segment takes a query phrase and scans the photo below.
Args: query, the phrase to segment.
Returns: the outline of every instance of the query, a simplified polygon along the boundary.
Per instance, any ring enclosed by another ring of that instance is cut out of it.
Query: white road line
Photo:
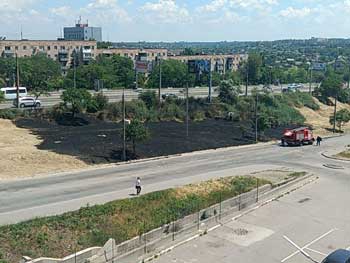
[[[321,255],[326,257],[328,255],[326,254],[325,254],[316,250],[309,248],[305,248],[305,250],[309,250],[310,251]]]
[[[301,253],[308,257],[310,257],[310,255],[306,253],[303,249],[304,248],[301,248],[286,236],[283,236],[285,239],[295,247],[299,250],[295,252],[287,257],[280,262],[284,262],[296,255],[296,254]]]
[[[288,241],[293,244],[293,246],[297,247],[298,249],[299,250],[293,253],[287,257],[285,258],[281,261],[282,263],[293,257],[299,253],[303,253],[305,255],[310,258],[310,257],[304,250],[308,248],[308,247],[322,239],[327,236],[333,232],[337,230],[336,227],[335,229],[331,229],[331,230],[324,234],[307,244],[301,248],[300,248],[292,241],[287,237],[285,235],[284,238]]]

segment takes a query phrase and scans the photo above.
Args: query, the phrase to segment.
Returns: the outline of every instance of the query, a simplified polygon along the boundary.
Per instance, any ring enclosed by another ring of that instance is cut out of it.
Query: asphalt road
[[[288,163],[281,163],[277,158],[275,164],[311,171],[320,178],[316,181],[294,192],[249,213],[236,220],[232,220],[215,230],[200,238],[185,244],[153,261],[159,263],[179,262],[184,263],[196,262],[209,263],[213,262],[222,263],[240,262],[245,263],[300,263],[321,262],[329,254],[339,248],[350,250],[350,226],[349,222],[350,214],[349,206],[350,188],[350,162],[337,161],[325,159],[319,155],[320,150],[337,145],[341,146],[341,142],[350,142],[348,137],[328,140],[320,149],[316,147],[303,157],[297,151],[283,156],[288,158]],[[322,166],[324,164],[335,164],[344,168],[340,170],[329,169]],[[298,252],[297,246],[303,249],[304,254]]]
[[[53,92],[48,96],[41,96],[39,99],[41,102],[42,107],[51,107],[61,102],[60,96],[63,93],[59,92]],[[208,97],[208,87],[200,87],[196,88],[189,88],[189,96],[193,97],[202,98]],[[122,100],[122,90],[106,90],[102,93],[108,97],[110,102],[116,102]],[[174,94],[179,97],[184,97],[185,95],[184,89],[180,88],[165,88],[161,90],[161,94],[170,94],[168,93]],[[127,89],[129,90],[125,90],[125,99],[128,101],[139,98],[140,91],[133,90]],[[0,109],[13,108],[12,101],[7,101],[0,104]],[[273,92],[277,93],[281,93],[281,86],[272,86]],[[218,96],[217,88],[213,87],[213,91],[212,96]],[[262,88],[261,84],[260,86],[249,86],[248,90],[250,91],[255,88]],[[306,92],[310,91],[308,85],[305,85],[302,91]],[[283,87],[287,87],[287,85],[283,85]],[[153,89],[157,92],[159,90]],[[96,92],[92,92],[93,95]],[[244,88],[242,86],[242,91]]]
[[[142,177],[143,193],[210,179],[225,176],[246,174],[250,172],[283,167],[313,172],[325,176],[334,172],[323,166],[324,164],[337,162],[321,157],[321,152],[327,150],[341,150],[350,139],[350,135],[347,136],[325,140],[321,147],[312,146],[298,147],[281,147],[276,144],[268,144],[215,150],[186,154],[174,157],[149,161],[144,161],[127,164],[116,165],[72,173],[48,176],[39,178],[13,181],[1,181],[0,188],[0,224],[14,223],[39,216],[52,215],[77,209],[88,204],[92,205],[105,202],[119,198],[128,198],[134,191],[134,183],[137,176]],[[349,175],[350,163],[345,163],[346,170],[340,170],[336,172],[338,176]],[[350,191],[345,194],[350,196]]]

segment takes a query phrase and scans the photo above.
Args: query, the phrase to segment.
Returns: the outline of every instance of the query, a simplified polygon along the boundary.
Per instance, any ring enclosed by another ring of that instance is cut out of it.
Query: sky
[[[22,27],[23,37],[29,39],[55,39],[60,36],[64,26],[73,26],[80,16],[84,22],[88,20],[90,26],[101,26],[103,31],[103,40],[116,42],[137,41],[232,41],[255,40],[300,39],[315,37],[331,37],[350,38],[350,0],[0,0],[0,36],[5,36],[9,39],[19,39]]]

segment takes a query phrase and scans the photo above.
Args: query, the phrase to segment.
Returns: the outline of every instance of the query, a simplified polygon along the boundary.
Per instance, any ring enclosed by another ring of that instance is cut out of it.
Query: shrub
[[[137,119],[143,121],[147,120],[149,115],[149,111],[144,101],[140,100],[134,100],[130,102],[127,102],[126,105],[126,116],[131,119]]]
[[[20,110],[16,109],[4,109],[0,110],[0,118],[5,119],[13,120],[21,116],[23,116],[24,113]]]
[[[108,104],[108,105],[105,111],[106,111],[106,114],[107,118],[114,121],[121,120],[122,118],[123,113],[122,104],[121,102],[115,102],[117,103],[112,103]]]
[[[94,113],[100,111],[105,110],[108,104],[108,98],[101,93],[97,93],[92,97],[87,106],[87,112]]]
[[[145,91],[147,92],[143,92],[139,95],[139,99],[143,101],[149,110],[150,109],[156,107],[158,105],[158,101],[156,93],[153,91]]]
[[[173,120],[183,120],[185,116],[185,112],[184,109],[180,108],[177,104],[173,103],[167,103],[165,104],[164,104],[161,110],[160,117],[163,120],[168,120],[166,121]]]

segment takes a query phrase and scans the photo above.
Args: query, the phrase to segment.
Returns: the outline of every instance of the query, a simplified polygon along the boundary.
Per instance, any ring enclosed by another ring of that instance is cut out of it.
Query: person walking
[[[139,195],[141,192],[141,181],[140,177],[137,177],[136,183],[135,186],[136,190],[136,194]]]
[[[320,136],[317,136],[316,140],[317,144],[317,146],[320,146],[322,139]]]

